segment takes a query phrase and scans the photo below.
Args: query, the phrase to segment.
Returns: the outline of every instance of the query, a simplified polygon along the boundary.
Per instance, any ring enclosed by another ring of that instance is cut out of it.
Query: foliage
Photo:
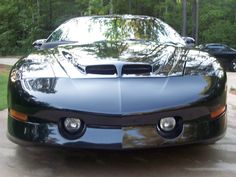
[[[6,70],[1,70],[0,75],[0,111],[6,108],[7,106],[7,85],[8,79],[9,69],[11,68],[7,67]]]
[[[235,12],[236,6],[236,1],[234,0],[220,0],[222,1],[214,0],[205,0],[201,2],[200,15],[200,41],[205,42],[217,42],[224,43],[236,48],[236,10]]]
[[[0,0],[0,55],[24,54],[31,51],[32,49],[31,45],[34,40],[41,38],[45,38],[60,24],[68,19],[78,16],[90,15],[115,14],[134,14],[155,16],[163,20],[175,28],[180,34],[182,29],[182,9],[181,0],[65,0],[27,0],[23,1],[15,0]],[[233,47],[236,47],[236,39],[236,0],[199,0],[200,4],[200,17],[199,22],[200,26],[199,35],[200,43],[217,42],[227,43]],[[190,37],[192,33],[192,1],[187,1],[187,13],[188,27],[187,32]]]

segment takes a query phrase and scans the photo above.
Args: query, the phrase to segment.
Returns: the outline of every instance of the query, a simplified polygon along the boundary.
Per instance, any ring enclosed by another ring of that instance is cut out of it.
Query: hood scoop
[[[145,74],[149,75],[152,71],[152,66],[147,64],[127,64],[129,65],[124,65],[122,68],[122,75],[129,75],[133,74],[142,75],[144,74],[147,75]]]
[[[92,74],[107,75],[112,75],[117,74],[117,70],[115,66],[113,65],[88,65],[90,66],[86,66],[86,74]]]
[[[150,75],[151,72],[152,74],[152,66],[147,64],[124,64],[121,68],[117,66],[113,65],[106,64],[104,65],[90,65],[86,66],[85,70],[86,74],[90,74],[105,75],[117,75],[121,73],[121,75]],[[117,68],[120,69],[122,70],[120,71],[118,71]]]

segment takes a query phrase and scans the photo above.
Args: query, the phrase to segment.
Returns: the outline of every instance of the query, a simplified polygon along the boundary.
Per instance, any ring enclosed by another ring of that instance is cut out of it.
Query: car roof
[[[218,45],[223,46],[227,46],[225,44],[219,43],[210,43],[208,44],[204,44],[205,46],[209,46],[213,45],[216,46]]]
[[[135,18],[138,19],[156,19],[160,20],[156,17],[155,17],[144,15],[135,15],[126,14],[122,15],[101,15],[85,16],[75,17],[71,19],[68,20],[83,18],[116,18],[131,19]]]
[[[104,19],[107,18],[115,18],[130,19],[140,19],[142,20],[147,19],[151,20],[149,19],[155,20],[160,22],[163,20],[158,19],[160,18],[144,15],[135,15],[125,14],[123,15],[98,15],[86,16],[82,16],[71,18],[65,21],[64,24],[71,21],[81,19],[87,19],[85,18],[89,19],[104,18]]]

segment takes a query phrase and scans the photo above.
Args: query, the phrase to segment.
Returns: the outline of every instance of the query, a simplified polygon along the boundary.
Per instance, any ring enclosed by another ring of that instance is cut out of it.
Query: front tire
[[[230,64],[231,70],[231,71],[236,72],[236,58],[232,60]]]

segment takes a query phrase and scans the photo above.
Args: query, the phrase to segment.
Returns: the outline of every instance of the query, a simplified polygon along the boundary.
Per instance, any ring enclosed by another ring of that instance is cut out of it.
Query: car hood
[[[157,77],[170,76],[180,76],[190,73],[213,72],[212,67],[212,63],[216,60],[207,53],[199,51],[200,50],[190,49],[170,44],[157,44],[153,42],[141,41],[127,41],[113,42],[101,41],[95,43],[84,45],[74,44],[58,46],[57,48],[49,50],[45,50],[34,53],[25,58],[24,65],[22,72],[22,77],[39,77],[37,76],[50,77],[91,78],[98,77],[117,77],[130,76],[134,77],[143,76]]]

